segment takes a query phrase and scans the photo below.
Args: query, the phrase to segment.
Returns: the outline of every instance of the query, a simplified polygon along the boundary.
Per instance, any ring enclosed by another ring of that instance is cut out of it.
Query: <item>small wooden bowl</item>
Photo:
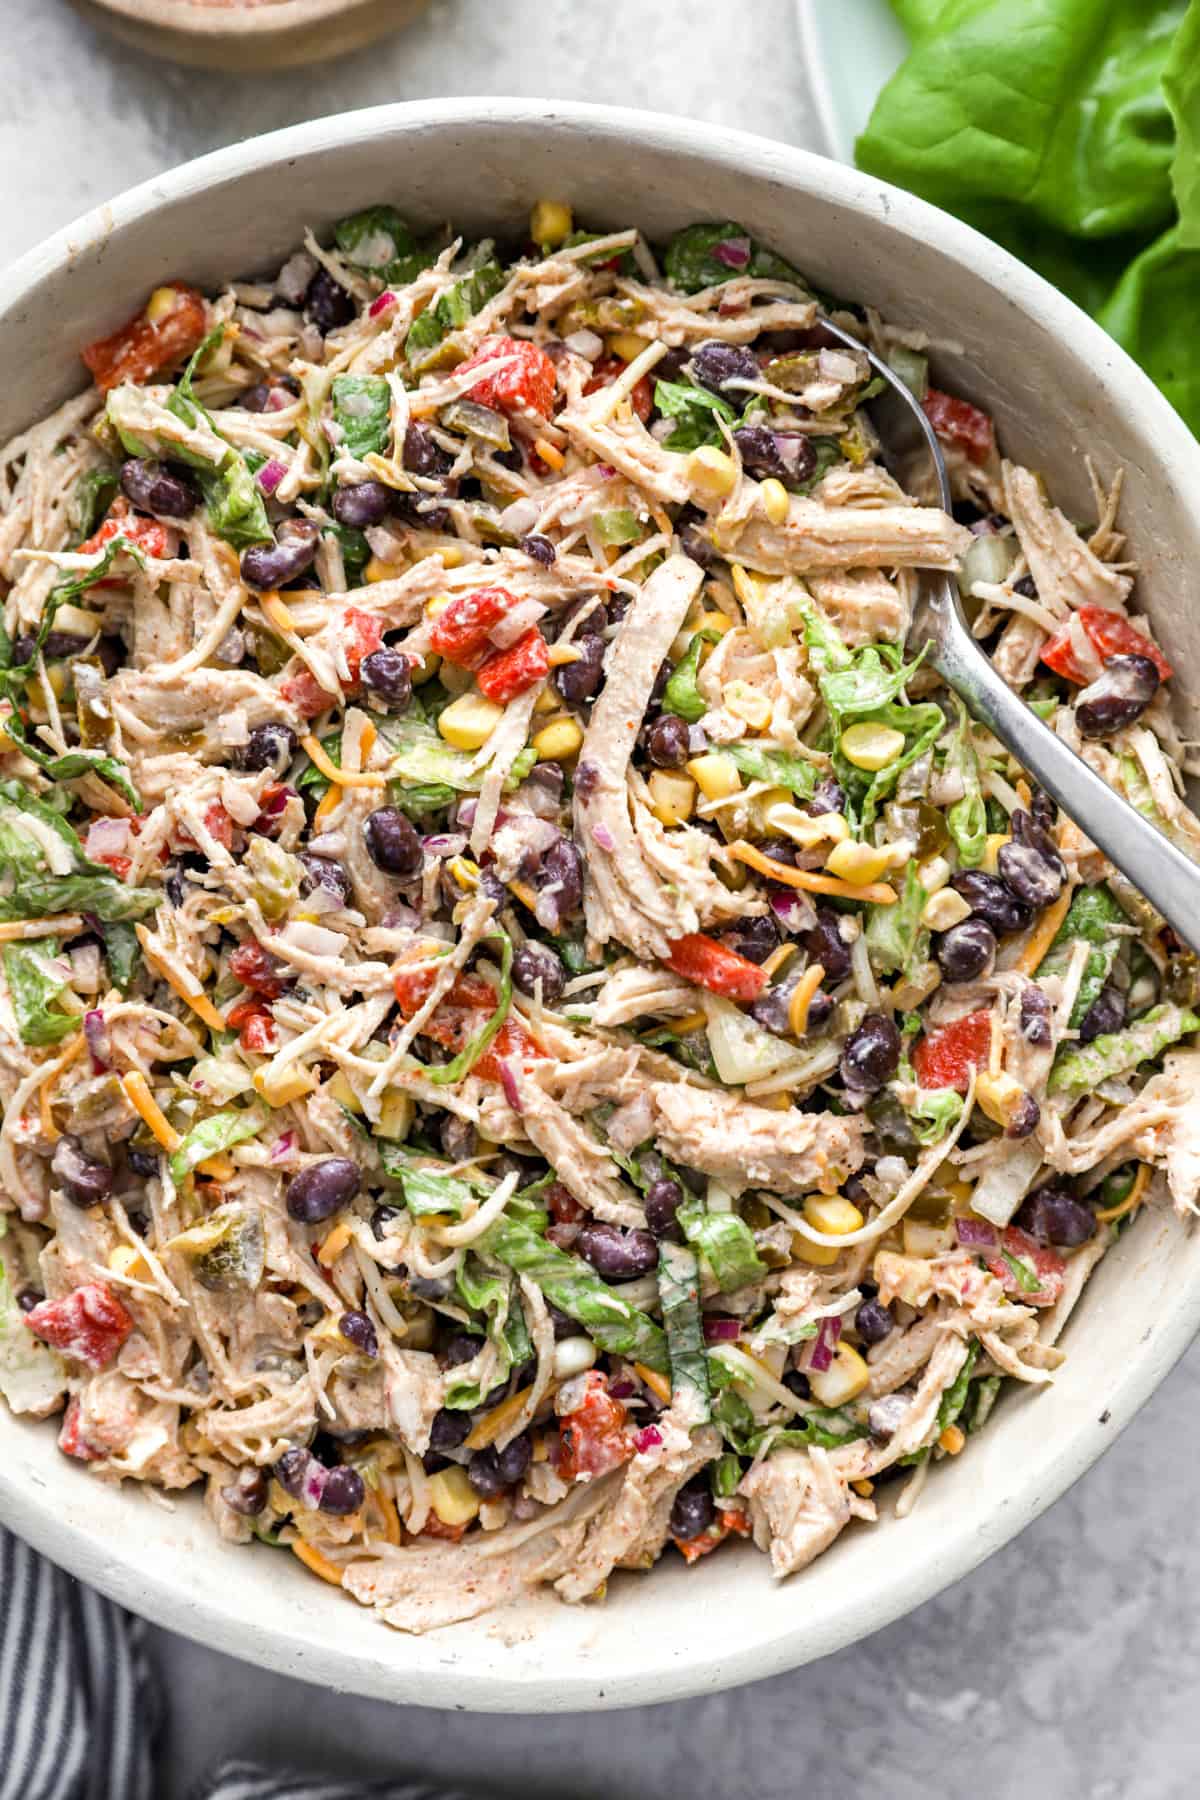
[[[93,23],[105,27],[130,46],[185,64],[244,73],[284,69],[344,54],[409,24],[429,0],[95,0],[71,0],[79,12]]]

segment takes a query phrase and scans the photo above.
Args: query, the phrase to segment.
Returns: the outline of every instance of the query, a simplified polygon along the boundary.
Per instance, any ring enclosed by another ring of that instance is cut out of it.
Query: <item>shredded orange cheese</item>
[[[388,1542],[394,1545],[400,1545],[402,1538],[401,1524],[395,1504],[391,1496],[380,1488],[373,1491],[373,1498],[377,1508],[383,1517],[385,1536]]]
[[[534,449],[543,462],[556,471],[561,471],[565,465],[565,458],[561,451],[551,444],[545,438],[539,437],[534,442]]]
[[[314,834],[323,827],[325,821],[340,804],[343,798],[343,790],[338,784],[331,784],[315,810],[313,818],[313,830]]]
[[[483,1416],[472,1429],[464,1442],[466,1448],[472,1450],[488,1446],[517,1417],[526,1403],[530,1389],[526,1388],[512,1395]]]
[[[383,788],[386,784],[384,774],[377,772],[355,772],[340,768],[332,762],[315,736],[308,735],[301,739],[301,745],[311,761],[328,780],[343,787]]]
[[[277,592],[260,595],[260,608],[266,618],[281,631],[295,632],[295,619]]]
[[[640,1379],[664,1405],[669,1404],[671,1399],[671,1389],[669,1381],[660,1374],[642,1363],[634,1362],[634,1368]]]
[[[136,1070],[121,1076],[121,1085],[130,1103],[161,1146],[169,1152],[174,1152],[182,1140],[181,1135],[170,1123],[154,1099],[145,1076]]]
[[[1021,951],[1014,965],[1017,970],[1027,976],[1032,976],[1041,964],[1061,926],[1070,907],[1073,891],[1069,883],[1058,898],[1046,911]]]
[[[728,845],[730,854],[748,866],[782,884],[809,892],[886,905],[895,904],[897,897],[895,891],[888,883],[876,882],[859,885],[834,877],[798,869],[773,859],[742,839]]]
[[[807,1024],[808,1014],[812,1000],[827,972],[820,963],[814,963],[804,971],[791,997],[788,1010],[788,1024],[793,1036],[803,1037]]]
[[[148,928],[141,924],[136,924],[135,931],[147,962],[155,971],[212,1030],[223,1031],[227,1028],[225,1019],[200,988],[189,988],[173,970],[163,962],[153,949]]]
[[[350,1241],[352,1235],[351,1226],[346,1221],[342,1221],[330,1231],[317,1248],[317,1260],[324,1266],[329,1267],[338,1259]]]
[[[323,1580],[333,1585],[340,1587],[343,1581],[343,1571],[334,1564],[315,1546],[298,1539],[290,1543],[291,1550],[303,1564]]]
[[[1151,1171],[1149,1165],[1141,1164],[1129,1193],[1124,1200],[1113,1207],[1099,1211],[1095,1215],[1097,1221],[1107,1223],[1114,1222],[1132,1211],[1141,1203],[1150,1179]]]

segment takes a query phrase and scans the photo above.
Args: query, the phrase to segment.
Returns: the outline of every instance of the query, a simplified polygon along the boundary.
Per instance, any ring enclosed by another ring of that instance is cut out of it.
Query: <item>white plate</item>
[[[848,163],[854,162],[854,141],[867,122],[877,94],[898,67],[908,49],[907,39],[885,0],[798,0],[800,34],[814,103],[829,153]]]

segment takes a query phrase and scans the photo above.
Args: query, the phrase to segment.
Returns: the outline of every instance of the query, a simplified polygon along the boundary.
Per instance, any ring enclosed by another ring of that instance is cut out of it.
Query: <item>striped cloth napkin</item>
[[[162,1800],[165,1788],[157,1754],[164,1717],[157,1682],[146,1654],[144,1623],[81,1584],[0,1527],[0,1800]],[[242,1761],[226,1762],[188,1789],[190,1800],[467,1800],[467,1796],[421,1785],[357,1784],[273,1771]]]

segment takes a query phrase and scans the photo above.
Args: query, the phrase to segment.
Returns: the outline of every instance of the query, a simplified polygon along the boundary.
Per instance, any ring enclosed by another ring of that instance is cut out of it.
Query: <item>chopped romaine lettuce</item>
[[[698,1253],[723,1292],[730,1292],[766,1276],[767,1267],[759,1257],[750,1228],[736,1213],[706,1210],[699,1200],[680,1206],[676,1216],[685,1237]]]
[[[341,432],[340,446],[347,454],[360,460],[370,453],[383,454],[389,438],[391,393],[385,376],[366,375],[340,375],[332,383],[333,421]]]
[[[1100,1083],[1130,1074],[1143,1062],[1156,1058],[1169,1046],[1200,1028],[1200,1014],[1171,1003],[1163,1003],[1151,1009],[1132,1024],[1118,1032],[1102,1034],[1086,1045],[1072,1045],[1061,1049],[1056,1057],[1048,1082],[1048,1092],[1077,1095],[1094,1090]]]
[[[479,1246],[541,1287],[550,1302],[579,1322],[601,1350],[630,1357],[663,1374],[670,1373],[665,1333],[652,1320],[604,1282],[582,1259],[559,1249],[524,1223],[504,1216],[486,1231]]]
[[[655,387],[655,400],[660,414],[675,421],[671,434],[662,440],[663,448],[678,452],[689,452],[703,445],[721,446],[725,440],[719,422],[723,420],[731,424],[737,417],[736,410],[717,394],[689,382],[674,382],[658,380]]]
[[[738,224],[727,222],[694,224],[677,232],[668,245],[664,258],[664,269],[670,281],[682,292],[691,293],[744,275],[787,282],[806,289],[803,277],[790,264],[760,245]]]
[[[704,1423],[710,1416],[708,1370],[699,1300],[699,1274],[696,1255],[690,1248],[665,1241],[660,1246],[658,1284],[670,1361],[673,1402],[685,1410],[690,1424]]]
[[[889,905],[873,905],[869,909],[866,937],[871,963],[881,973],[902,973],[910,979],[915,966],[928,958],[929,932],[921,926],[921,914],[928,896],[918,877],[916,860],[910,858],[906,866],[904,886],[895,904]]]
[[[88,860],[75,833],[56,811],[29,792],[20,782],[0,782],[0,920],[35,918],[70,910],[92,913],[104,921],[140,919],[156,909],[161,898],[158,890],[128,887],[103,865]],[[52,857],[45,834],[49,833],[58,841]],[[54,866],[64,866],[64,873],[53,873]]]
[[[55,963],[58,949],[57,939],[7,943],[2,947],[5,977],[21,1040],[26,1044],[42,1046],[55,1043],[80,1026],[80,1016],[52,1005],[69,987],[69,972]]]
[[[188,1131],[170,1157],[169,1166],[173,1180],[179,1184],[201,1163],[231,1146],[256,1136],[264,1123],[263,1115],[253,1108],[244,1111],[234,1110],[222,1111],[200,1121]]]
[[[413,281],[429,261],[403,219],[390,205],[379,204],[365,209],[340,221],[335,228],[334,236],[338,250],[349,265],[367,274],[376,276],[386,284],[401,286]]]

